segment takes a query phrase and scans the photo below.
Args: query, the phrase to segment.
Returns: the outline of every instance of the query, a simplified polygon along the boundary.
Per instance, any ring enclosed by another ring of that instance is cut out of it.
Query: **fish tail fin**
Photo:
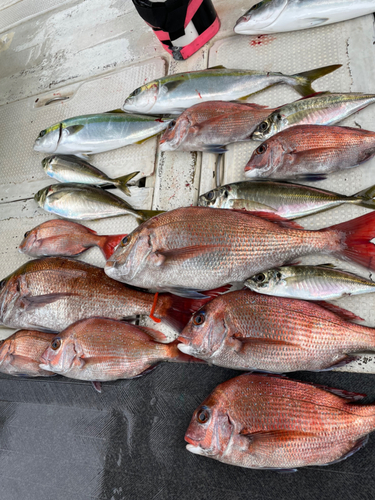
[[[191,318],[192,314],[202,307],[208,302],[219,295],[227,291],[230,287],[230,285],[225,285],[225,286],[212,290],[204,292],[204,296],[200,299],[196,299],[169,294],[164,294],[170,299],[165,302],[164,311],[161,312],[157,314],[168,324],[173,328],[179,332],[181,332]]]
[[[357,204],[364,207],[372,209],[375,209],[375,185],[374,185],[369,188],[367,188],[355,194],[354,197],[358,198],[358,200]]]
[[[342,234],[342,247],[340,253],[341,257],[346,258],[363,266],[370,270],[375,270],[375,245],[369,242],[375,237],[375,211],[349,221],[323,229],[323,231],[335,231]]]
[[[180,342],[176,340],[166,345],[168,349],[168,357],[167,361],[171,362],[186,363],[202,363],[207,364],[206,361],[202,360],[181,352],[177,347]]]
[[[103,236],[100,241],[98,245],[106,259],[108,260],[112,255],[120,242],[125,236],[128,236],[125,234],[121,234],[119,235],[115,235]]]
[[[162,210],[158,211],[159,210],[138,210],[136,211],[137,215],[137,220],[139,224],[140,224],[155,216],[166,212]]]
[[[315,93],[315,91],[312,86],[312,82],[340,68],[343,65],[339,64],[337,65],[332,65],[308,71],[293,75],[295,82],[293,86],[298,93],[304,97],[309,96]]]
[[[140,171],[136,171],[117,178],[113,179],[113,181],[118,188],[123,191],[126,195],[131,196],[131,194],[129,188],[127,184],[130,180],[140,173]]]

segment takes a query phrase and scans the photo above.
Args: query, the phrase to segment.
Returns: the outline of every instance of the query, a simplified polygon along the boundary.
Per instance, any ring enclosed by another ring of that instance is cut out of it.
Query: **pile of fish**
[[[311,82],[340,68],[339,64],[292,75],[270,72],[217,68],[162,77],[135,89],[124,102],[123,111],[70,118],[43,130],[35,141],[35,150],[53,155],[42,161],[45,172],[58,182],[39,191],[34,198],[45,211],[64,219],[52,219],[26,232],[18,250],[33,258],[0,282],[0,323],[20,330],[0,344],[0,371],[6,374],[49,377],[57,374],[74,379],[91,381],[99,392],[103,381],[135,378],[150,371],[161,361],[204,363],[244,371],[272,372],[243,374],[218,386],[195,411],[185,437],[188,451],[227,463],[255,469],[291,470],[308,465],[328,465],[347,458],[364,445],[375,426],[375,406],[360,404],[363,395],[296,381],[279,374],[298,370],[325,371],[350,363],[361,351],[375,351],[375,329],[358,324],[361,318],[325,300],[374,291],[374,282],[325,264],[318,266],[291,265],[301,257],[316,254],[348,260],[375,272],[375,212],[319,230],[308,230],[292,220],[348,204],[375,210],[375,185],[349,196],[285,180],[320,180],[338,170],[352,168],[375,156],[375,132],[332,125],[375,102],[373,94],[314,92]],[[197,207],[184,207],[165,212],[133,209],[125,200],[105,190],[116,186],[130,197],[128,183],[139,171],[113,179],[89,163],[85,156],[141,142],[161,132],[160,150],[199,151],[222,154],[230,143],[253,140],[262,141],[244,167],[244,175],[253,179],[220,186],[200,196]],[[333,23],[373,11],[375,2],[304,2],[281,0],[264,0],[250,9],[236,24],[237,33],[268,33]],[[275,109],[237,101],[276,84],[290,84],[303,98]],[[66,219],[83,221],[132,214],[141,224],[129,234],[101,235],[83,225]],[[96,245],[106,258],[105,270],[72,258]],[[176,331],[173,343],[159,330],[132,323],[140,315],[149,316],[156,324],[165,321]],[[240,289],[229,291],[234,283]]]

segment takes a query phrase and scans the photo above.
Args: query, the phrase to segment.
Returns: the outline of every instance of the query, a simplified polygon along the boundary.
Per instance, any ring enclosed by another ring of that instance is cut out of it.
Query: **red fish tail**
[[[365,215],[343,223],[335,225],[325,229],[325,230],[341,232],[342,240],[342,247],[339,253],[342,256],[371,270],[375,270],[375,245],[369,242],[375,237],[375,212],[370,213]]]
[[[118,245],[122,239],[126,236],[128,235],[125,234],[121,234],[119,235],[115,235],[103,236],[98,245],[106,259],[108,260],[112,255]]]
[[[199,299],[195,299],[173,295],[174,294],[160,294],[158,298],[158,302],[151,312],[162,319],[173,328],[179,332],[181,332],[190,319],[193,313],[215,297],[229,290],[230,285],[226,285],[217,289],[202,292],[206,297]]]
[[[193,363],[202,363],[206,364],[205,360],[198,359],[192,356],[185,354],[178,350],[177,346],[180,342],[176,340],[171,343],[168,344],[168,361],[172,362]]]

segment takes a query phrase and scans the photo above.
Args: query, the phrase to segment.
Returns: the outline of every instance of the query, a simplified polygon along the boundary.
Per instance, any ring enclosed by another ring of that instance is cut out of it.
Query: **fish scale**
[[[102,316],[118,319],[128,318],[140,314],[149,315],[153,309],[154,301],[154,294],[133,290],[107,277],[102,268],[96,267],[83,262],[65,258],[51,257],[29,261],[0,283],[0,320],[4,325],[14,328],[21,328],[42,329],[54,331],[60,331],[79,319],[95,316]],[[154,310],[155,316],[167,319],[168,313],[172,307],[177,307],[176,299],[169,295],[158,295]],[[188,311],[191,304],[187,300],[183,305]]]
[[[178,352],[175,344],[161,343],[153,339],[166,340],[165,336],[160,332],[150,329],[146,329],[127,323],[104,318],[90,318],[75,323],[67,328],[56,337],[42,355],[41,366],[53,372],[78,380],[101,381],[115,380],[121,378],[135,378],[160,361],[176,361],[189,362],[195,360]]]
[[[199,310],[192,318],[180,335],[179,340],[183,343],[179,347],[181,351],[223,367],[245,370],[254,369],[280,373],[301,370],[322,370],[333,368],[335,364],[347,362],[354,353],[366,350],[375,351],[375,329],[345,321],[338,315],[316,304],[303,301],[256,294],[248,290],[240,290],[217,298]],[[200,315],[204,315],[203,324],[197,323],[195,318]]]
[[[287,229],[262,218],[237,212],[199,207],[189,207],[175,210],[159,215],[135,229],[128,239],[126,245],[120,245],[107,262],[105,272],[112,278],[143,288],[173,289],[177,287],[205,290],[219,287],[231,282],[242,282],[250,275],[265,269],[271,262],[278,266],[282,262],[290,261],[299,256],[317,252],[336,253],[342,248],[341,235],[335,231],[310,231],[299,229]]]
[[[334,127],[322,125],[310,125],[304,124],[299,121],[297,125],[290,128],[286,128],[268,139],[254,151],[245,168],[246,176],[251,177],[268,177],[283,178],[304,176],[325,175],[333,172],[354,167],[373,157],[375,153],[375,132],[346,127]]]
[[[324,465],[344,459],[366,443],[366,435],[375,429],[375,409],[373,405],[354,404],[364,396],[305,383],[277,376],[256,374],[245,374],[219,385],[194,413],[184,439],[188,442],[187,449],[191,452],[216,459],[225,463],[251,468],[291,469],[311,465]],[[202,413],[210,419],[201,425],[199,418]]]
[[[168,128],[164,133],[160,141],[161,150],[166,151],[172,150],[197,151],[216,151],[230,143],[248,140],[253,132],[256,126],[274,110],[254,104],[244,104],[232,102],[211,101],[194,105],[183,112]]]

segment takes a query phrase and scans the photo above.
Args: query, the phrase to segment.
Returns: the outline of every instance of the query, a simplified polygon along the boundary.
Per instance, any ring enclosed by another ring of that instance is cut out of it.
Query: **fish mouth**
[[[33,148],[34,150],[39,152],[43,150],[42,149],[40,145],[40,140],[37,138],[35,141]]]
[[[244,170],[245,174],[245,177],[250,178],[255,178],[260,177],[258,174],[258,169],[255,167],[250,166],[246,166]]]
[[[191,444],[187,444],[186,447],[186,449],[190,452],[194,454],[201,455],[206,455],[206,452],[199,446],[198,446]],[[185,436],[185,441],[189,441],[188,440]]]
[[[239,26],[243,24],[241,23],[247,23],[250,19],[251,16],[248,15],[248,16],[245,15],[241,17],[236,21],[236,23],[234,27],[234,31],[237,32],[239,32],[235,29]]]
[[[177,345],[177,348],[182,352],[189,355],[192,355],[197,352],[194,350],[192,346],[189,345],[187,341],[183,341],[183,343]],[[181,341],[180,337],[179,340]]]
[[[41,363],[39,365],[40,368],[44,370],[50,371],[54,371],[50,363],[43,353],[41,357],[40,358]]]

